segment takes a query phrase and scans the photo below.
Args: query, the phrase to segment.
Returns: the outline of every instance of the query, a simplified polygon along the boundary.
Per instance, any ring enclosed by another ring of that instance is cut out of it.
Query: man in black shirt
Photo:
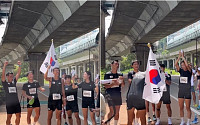
[[[30,118],[32,114],[33,109],[35,110],[35,114],[34,121],[33,125],[35,125],[39,118],[40,114],[40,104],[38,96],[37,89],[39,88],[40,91],[45,91],[45,89],[41,87],[37,81],[34,81],[33,72],[31,71],[30,70],[27,74],[28,82],[23,85],[22,90],[23,90],[22,92],[23,96],[27,98],[27,124],[30,125],[31,125],[31,118]],[[29,104],[29,101],[32,99],[34,99],[34,103],[33,104]]]
[[[116,111],[116,113],[114,117],[114,125],[117,125],[119,117],[119,113],[120,107],[122,104],[121,91],[121,87],[124,87],[124,83],[125,85],[123,78],[123,74],[117,72],[117,71],[119,67],[119,65],[118,60],[116,60],[111,63],[111,71],[106,73],[104,77],[105,81],[107,79],[114,79],[116,80],[111,83],[113,84],[104,84],[104,85],[106,89],[107,94],[109,94],[111,96],[112,102],[109,101],[108,103],[110,111],[108,115],[108,120],[114,113],[114,109],[113,111],[112,103],[114,104]]]
[[[8,64],[7,60],[4,64],[2,72],[2,76],[1,78],[3,87],[6,93],[6,104],[7,116],[6,125],[10,125],[11,124],[11,120],[12,114],[16,114],[16,117],[15,124],[18,125],[20,124],[21,110],[20,104],[18,98],[16,85],[17,81],[20,76],[21,70],[21,63],[22,62],[18,61],[18,67],[19,65],[18,71],[15,78],[14,79],[13,74],[12,72],[8,72],[6,75],[6,79],[5,76],[6,67]],[[7,77],[7,82],[6,80]]]
[[[47,69],[47,71],[44,76],[45,80],[49,81],[49,90],[48,107],[48,115],[47,124],[50,125],[51,125],[51,121],[53,114],[53,113],[56,109],[56,115],[57,125],[61,125],[61,119],[62,107],[62,103],[63,101],[63,105],[66,106],[66,101],[64,87],[64,80],[59,77],[60,73],[59,68],[57,67],[53,69],[53,71],[54,77],[48,77],[48,70],[50,69],[51,65],[49,65]]]
[[[160,110],[162,102],[164,103],[162,104],[166,104],[167,111],[168,113],[168,125],[172,125],[172,121],[171,120],[172,113],[170,103],[171,105],[170,93],[171,77],[171,75],[165,72],[165,66],[164,64],[160,64],[161,71],[165,74],[165,75],[166,91],[164,91],[159,103],[156,105],[157,110],[156,115],[157,113],[157,120],[155,125],[160,125],[160,112],[161,114]]]

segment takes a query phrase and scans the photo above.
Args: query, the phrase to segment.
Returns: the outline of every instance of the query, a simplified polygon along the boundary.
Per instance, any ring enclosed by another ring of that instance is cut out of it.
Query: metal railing
[[[192,41],[190,40],[196,38],[200,36],[200,29],[197,30],[187,35],[183,35],[183,37],[170,43],[169,45],[168,43],[167,49],[169,49],[177,46],[187,42],[190,41]]]
[[[79,42],[69,46],[68,47],[64,52],[60,53],[60,58],[64,58],[65,57],[70,56],[77,53],[90,48],[93,47],[97,46],[96,38],[97,34],[93,34],[89,39],[84,39]]]

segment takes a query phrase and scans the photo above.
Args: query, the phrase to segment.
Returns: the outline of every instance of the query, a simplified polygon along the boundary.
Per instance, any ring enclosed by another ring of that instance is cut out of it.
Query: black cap
[[[6,76],[9,76],[9,74],[13,74],[13,72],[10,72],[10,71],[6,73]]]

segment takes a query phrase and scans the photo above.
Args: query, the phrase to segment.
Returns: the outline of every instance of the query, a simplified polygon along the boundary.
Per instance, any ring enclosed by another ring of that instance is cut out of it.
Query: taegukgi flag
[[[151,47],[148,48],[150,48],[148,60],[147,65],[145,79],[146,86],[145,84],[143,94],[143,99],[144,99],[152,103],[153,103],[157,104],[160,100],[161,96],[162,98],[163,92],[164,91],[165,91],[166,86],[165,82],[165,78],[164,73],[161,73],[160,71],[160,67],[155,57],[155,55],[152,51]]]
[[[54,77],[53,70],[54,68],[59,67],[59,64],[56,56],[55,49],[53,43],[53,41],[51,45],[51,46],[45,59],[40,68],[40,71],[45,74],[47,70],[47,68],[50,64],[51,66],[51,67],[48,72],[48,77]]]

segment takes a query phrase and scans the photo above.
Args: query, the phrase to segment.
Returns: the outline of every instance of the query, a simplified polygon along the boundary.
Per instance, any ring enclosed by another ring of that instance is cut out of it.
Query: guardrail
[[[96,41],[96,36],[98,35],[94,35],[92,38],[88,39],[83,39],[83,41],[81,41],[72,45],[70,45],[70,49],[66,49],[66,51],[60,54],[60,58],[64,58],[65,57],[70,56],[77,53],[90,48],[93,47],[97,46],[98,45]]]

